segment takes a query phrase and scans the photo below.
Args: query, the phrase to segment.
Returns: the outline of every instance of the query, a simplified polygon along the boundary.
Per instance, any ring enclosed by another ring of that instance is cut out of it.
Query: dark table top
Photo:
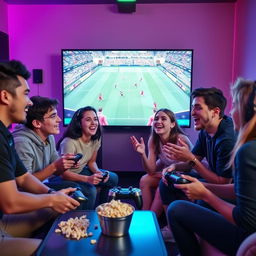
[[[109,237],[102,234],[98,217],[95,211],[71,211],[59,217],[54,223],[48,234],[38,250],[37,255],[44,256],[77,256],[88,255],[93,256],[97,255],[118,256],[140,256],[144,255],[149,256],[166,256],[167,254],[166,250],[155,214],[150,211],[135,211],[133,215],[128,235],[123,237]],[[55,230],[59,222],[71,218],[83,216],[85,214],[90,221],[90,225],[88,231],[93,233],[93,237],[84,238],[77,240],[66,239],[62,234],[55,233]],[[97,243],[93,245],[90,243],[91,239],[96,239]],[[95,225],[97,225],[98,229],[94,229]]]

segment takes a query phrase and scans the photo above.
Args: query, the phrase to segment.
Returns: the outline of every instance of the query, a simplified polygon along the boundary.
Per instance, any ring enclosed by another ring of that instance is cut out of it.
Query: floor
[[[119,180],[119,185],[122,187],[127,188],[130,186],[139,188],[139,181],[141,177],[146,173],[144,172],[118,172]],[[175,243],[165,243],[166,249],[168,253],[168,256],[174,256],[178,255],[178,251],[176,246]],[[164,214],[158,218],[158,220],[160,228],[164,227],[166,224],[166,219]],[[126,201],[129,203],[130,203],[135,206],[133,200],[124,200]]]

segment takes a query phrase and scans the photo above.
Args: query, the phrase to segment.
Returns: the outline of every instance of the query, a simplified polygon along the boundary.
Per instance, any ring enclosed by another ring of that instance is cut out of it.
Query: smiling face
[[[213,118],[215,117],[215,113],[216,114],[214,109],[210,110],[208,106],[205,103],[205,101],[203,97],[195,97],[192,102],[192,109],[191,114],[194,121],[194,129],[196,130],[200,130],[204,129],[206,130],[210,127],[211,127],[213,123]]]
[[[11,95],[10,102],[10,107],[9,114],[11,122],[16,123],[24,123],[26,120],[26,113],[28,109],[28,107],[32,105],[32,103],[28,95],[30,90],[26,80],[23,77],[17,76],[19,81],[22,85],[20,86],[15,89],[16,95]]]
[[[154,130],[156,134],[161,135],[168,134],[169,136],[171,129],[175,126],[175,122],[171,122],[171,120],[169,116],[164,112],[163,111],[159,111],[155,116],[154,118],[153,125]]]
[[[61,118],[58,116],[56,108],[50,108],[47,113],[43,116],[43,121],[40,121],[41,124],[40,129],[42,133],[46,136],[59,134],[60,132],[59,127],[60,121],[61,123]]]
[[[82,131],[83,133],[86,137],[90,137],[96,134],[99,124],[99,122],[97,116],[95,112],[91,110],[84,112],[83,117],[81,120]]]

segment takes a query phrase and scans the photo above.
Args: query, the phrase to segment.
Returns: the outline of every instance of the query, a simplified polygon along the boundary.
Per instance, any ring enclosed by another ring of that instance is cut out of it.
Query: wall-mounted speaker
[[[41,69],[33,69],[32,74],[33,72],[33,83],[38,84],[43,83],[43,70]]]

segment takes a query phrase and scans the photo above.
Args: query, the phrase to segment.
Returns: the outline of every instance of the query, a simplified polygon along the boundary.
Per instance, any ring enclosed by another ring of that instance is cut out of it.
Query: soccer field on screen
[[[129,67],[120,67],[98,67],[95,72],[82,83],[74,89],[68,94],[64,96],[64,104],[65,118],[64,123],[68,124],[74,112],[79,108],[87,106],[92,106],[97,110],[102,107],[103,112],[107,119],[109,125],[147,125],[149,119],[153,113],[153,109],[167,108],[173,111],[175,114],[182,113],[183,117],[178,119],[179,125],[189,125],[190,97],[172,81],[161,69],[161,67],[140,67],[133,66]]]

